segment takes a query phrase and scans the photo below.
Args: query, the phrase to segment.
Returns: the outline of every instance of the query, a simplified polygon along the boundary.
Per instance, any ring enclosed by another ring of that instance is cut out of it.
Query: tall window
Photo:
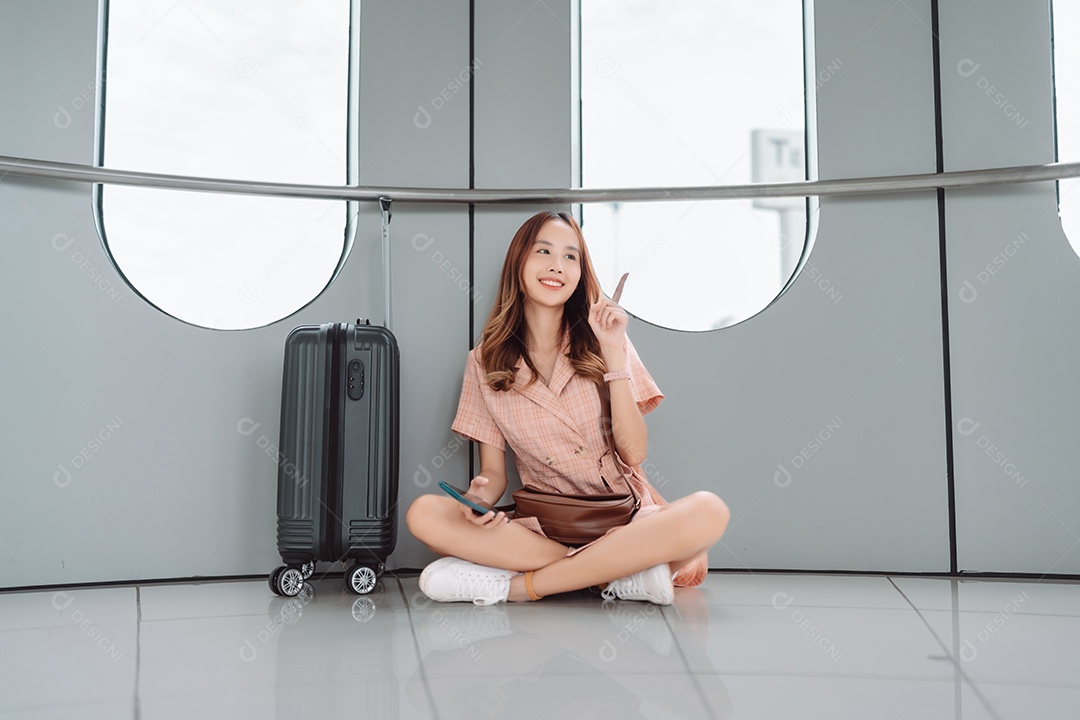
[[[1056,120],[1057,158],[1063,162],[1080,162],[1080,71],[1080,47],[1077,29],[1080,22],[1080,4],[1073,2],[1052,2],[1053,26],[1054,82]],[[1075,251],[1080,255],[1080,179],[1061,179],[1058,184],[1060,217],[1064,231]]]
[[[726,0],[715,2],[581,0],[582,184],[588,188],[711,185],[805,180],[803,10],[801,0]],[[603,286],[610,293],[622,272],[630,272],[621,304],[640,318],[674,329],[705,330],[738,323],[768,306],[792,275],[806,240],[806,200],[799,198],[753,201],[723,200],[597,205],[584,206],[584,228]]]
[[[106,76],[98,161],[111,168],[232,179],[342,185],[350,183],[349,117],[350,48],[355,42],[350,0],[106,0],[102,55]],[[351,228],[347,203],[107,186],[100,191],[101,224],[109,255],[134,289],[161,310],[187,322],[206,327],[230,329],[257,327],[280,319],[306,305],[328,285],[344,257]]]

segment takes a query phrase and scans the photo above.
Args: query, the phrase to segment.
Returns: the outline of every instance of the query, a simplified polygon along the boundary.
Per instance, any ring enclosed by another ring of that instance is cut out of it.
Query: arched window
[[[661,0],[581,0],[582,185],[588,188],[711,185],[806,180],[803,6],[801,0],[672,3]],[[750,201],[720,200],[598,205],[584,207],[584,228],[603,287],[610,293],[622,272],[630,271],[622,304],[637,317],[672,329],[703,330],[728,326],[754,315],[774,300],[793,273],[807,238],[805,198]]]
[[[1080,21],[1080,6],[1075,2],[1052,2],[1052,20],[1057,159],[1064,162],[1080,162],[1080,71],[1080,46],[1077,42],[1077,25]],[[1074,250],[1080,255],[1080,179],[1063,179],[1058,181],[1059,212],[1063,229]]]
[[[100,108],[98,163],[111,168],[230,179],[343,185],[354,181],[353,143],[349,142],[352,103],[350,63],[355,56],[358,15],[349,0],[300,2],[293,0],[106,0],[102,21],[102,60],[105,71],[104,105]],[[110,257],[135,291],[164,312],[190,323],[210,328],[235,329],[261,326],[288,316],[314,299],[331,281],[349,249],[353,213],[346,202],[270,198],[107,185],[96,193],[100,227]]]

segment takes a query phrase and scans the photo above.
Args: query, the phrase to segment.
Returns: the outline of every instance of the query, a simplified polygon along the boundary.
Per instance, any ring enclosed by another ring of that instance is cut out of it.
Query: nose
[[[552,256],[551,261],[549,264],[549,270],[554,272],[562,273],[561,263],[561,259],[557,256]]]

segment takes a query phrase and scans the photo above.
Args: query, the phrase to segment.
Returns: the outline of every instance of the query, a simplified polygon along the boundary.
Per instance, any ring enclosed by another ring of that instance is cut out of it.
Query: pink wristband
[[[605,382],[610,382],[614,380],[623,379],[629,380],[631,376],[630,370],[621,370],[619,371],[611,372],[604,374],[603,378]]]

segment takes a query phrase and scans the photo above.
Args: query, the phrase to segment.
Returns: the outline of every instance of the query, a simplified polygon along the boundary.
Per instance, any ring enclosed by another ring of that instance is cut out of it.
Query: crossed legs
[[[730,514],[724,501],[711,492],[700,491],[670,503],[651,515],[638,519],[571,557],[566,556],[567,548],[514,522],[494,529],[478,527],[464,519],[455,499],[433,495],[422,495],[411,505],[406,515],[406,522],[412,534],[437,554],[458,557],[477,564],[520,572],[533,571],[533,589],[542,596],[582,589],[625,577],[665,562],[674,573],[716,542],[725,530]],[[512,578],[509,601],[527,600],[523,576]]]

